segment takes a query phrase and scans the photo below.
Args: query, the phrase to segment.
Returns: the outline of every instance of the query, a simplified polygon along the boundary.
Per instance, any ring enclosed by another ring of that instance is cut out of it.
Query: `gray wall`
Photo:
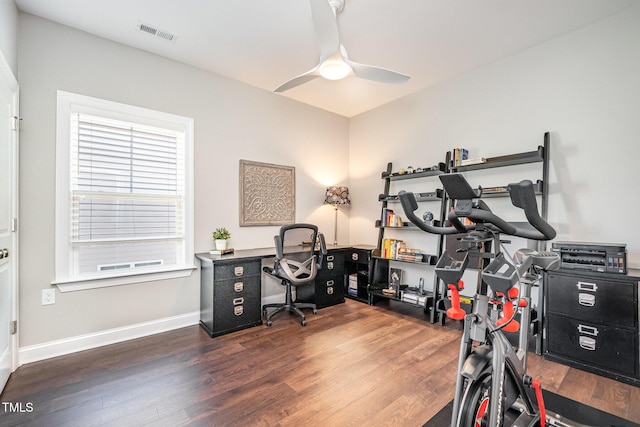
[[[637,187],[640,182],[638,163],[640,156],[640,6],[547,42],[354,118],[350,122],[350,170],[354,204],[351,210],[351,241],[375,243],[377,235],[371,231],[380,209],[376,196],[384,189],[380,174],[390,160],[396,169],[409,166],[428,166],[444,160],[444,153],[455,147],[467,147],[472,157],[487,157],[532,150],[542,144],[544,131],[552,132],[549,220],[558,230],[558,240],[620,242],[628,244],[629,261],[640,269],[640,230],[635,219],[640,208]],[[539,166],[522,166],[489,173],[469,173],[468,177],[474,185],[494,186],[525,178],[540,179]],[[424,233],[405,233],[400,237],[410,246],[426,250],[435,248],[433,240]],[[411,189],[408,181],[399,181],[395,191],[403,188],[427,192],[434,183],[426,181]],[[426,269],[414,274],[431,277],[431,270]],[[368,162],[359,162],[361,153],[368,153]],[[434,208],[424,204],[420,212]]]
[[[49,288],[54,276],[54,249],[55,175],[64,172],[55,170],[55,141],[56,91],[62,90],[195,118],[195,252],[207,251],[212,248],[211,231],[225,225],[232,233],[231,245],[237,249],[272,246],[277,227],[238,227],[238,167],[240,159],[296,166],[296,220],[315,222],[330,239],[333,233],[333,209],[322,205],[326,184],[348,184],[348,119],[276,95],[169,60],[96,37],[28,14],[20,13],[19,58],[22,115],[20,165],[20,260],[20,348],[199,311],[199,272],[189,278],[58,294],[54,305],[41,306],[41,289]],[[348,219],[341,218],[344,235],[348,236]],[[273,292],[282,292],[282,286],[268,282]]]
[[[0,51],[4,57],[15,76],[17,76],[17,43],[18,13],[17,8],[13,0],[0,0]]]

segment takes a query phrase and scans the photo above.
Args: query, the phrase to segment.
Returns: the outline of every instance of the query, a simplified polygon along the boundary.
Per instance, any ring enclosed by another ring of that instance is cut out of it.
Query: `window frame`
[[[194,119],[140,107],[62,91],[57,91],[56,168],[55,235],[55,279],[52,283],[63,292],[106,287],[184,277],[189,276],[196,267],[194,263],[194,159],[193,155],[194,139]],[[178,265],[151,268],[140,271],[118,271],[74,274],[74,253],[71,242],[71,173],[70,169],[71,155],[71,128],[71,114],[77,112],[128,122],[167,128],[184,132],[184,181],[185,185],[184,206],[184,257]]]

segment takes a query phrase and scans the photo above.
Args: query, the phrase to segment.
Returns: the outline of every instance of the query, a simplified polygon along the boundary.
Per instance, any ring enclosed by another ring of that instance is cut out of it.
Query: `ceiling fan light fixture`
[[[331,80],[339,80],[344,78],[350,73],[351,69],[343,60],[333,59],[329,59],[324,61],[320,67],[319,70],[320,75],[326,79]]]

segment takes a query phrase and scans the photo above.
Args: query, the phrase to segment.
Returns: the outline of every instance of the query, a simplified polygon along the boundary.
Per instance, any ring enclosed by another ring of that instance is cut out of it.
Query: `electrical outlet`
[[[47,305],[54,304],[55,302],[55,290],[53,289],[46,289],[42,290],[42,305]]]

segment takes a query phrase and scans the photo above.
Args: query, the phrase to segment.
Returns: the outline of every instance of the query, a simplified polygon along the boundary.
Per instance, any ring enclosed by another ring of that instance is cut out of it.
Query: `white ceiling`
[[[594,22],[633,6],[635,0],[347,0],[344,9],[338,15],[341,40],[353,61],[395,70],[412,76],[408,83],[399,86],[367,81],[350,76],[340,82],[317,79],[278,95],[288,97],[348,117],[353,116]],[[270,91],[289,79],[310,69],[318,63],[319,54],[308,0],[15,0],[19,9],[96,35],[182,62]],[[178,35],[174,43],[139,31],[137,26],[140,21]]]

